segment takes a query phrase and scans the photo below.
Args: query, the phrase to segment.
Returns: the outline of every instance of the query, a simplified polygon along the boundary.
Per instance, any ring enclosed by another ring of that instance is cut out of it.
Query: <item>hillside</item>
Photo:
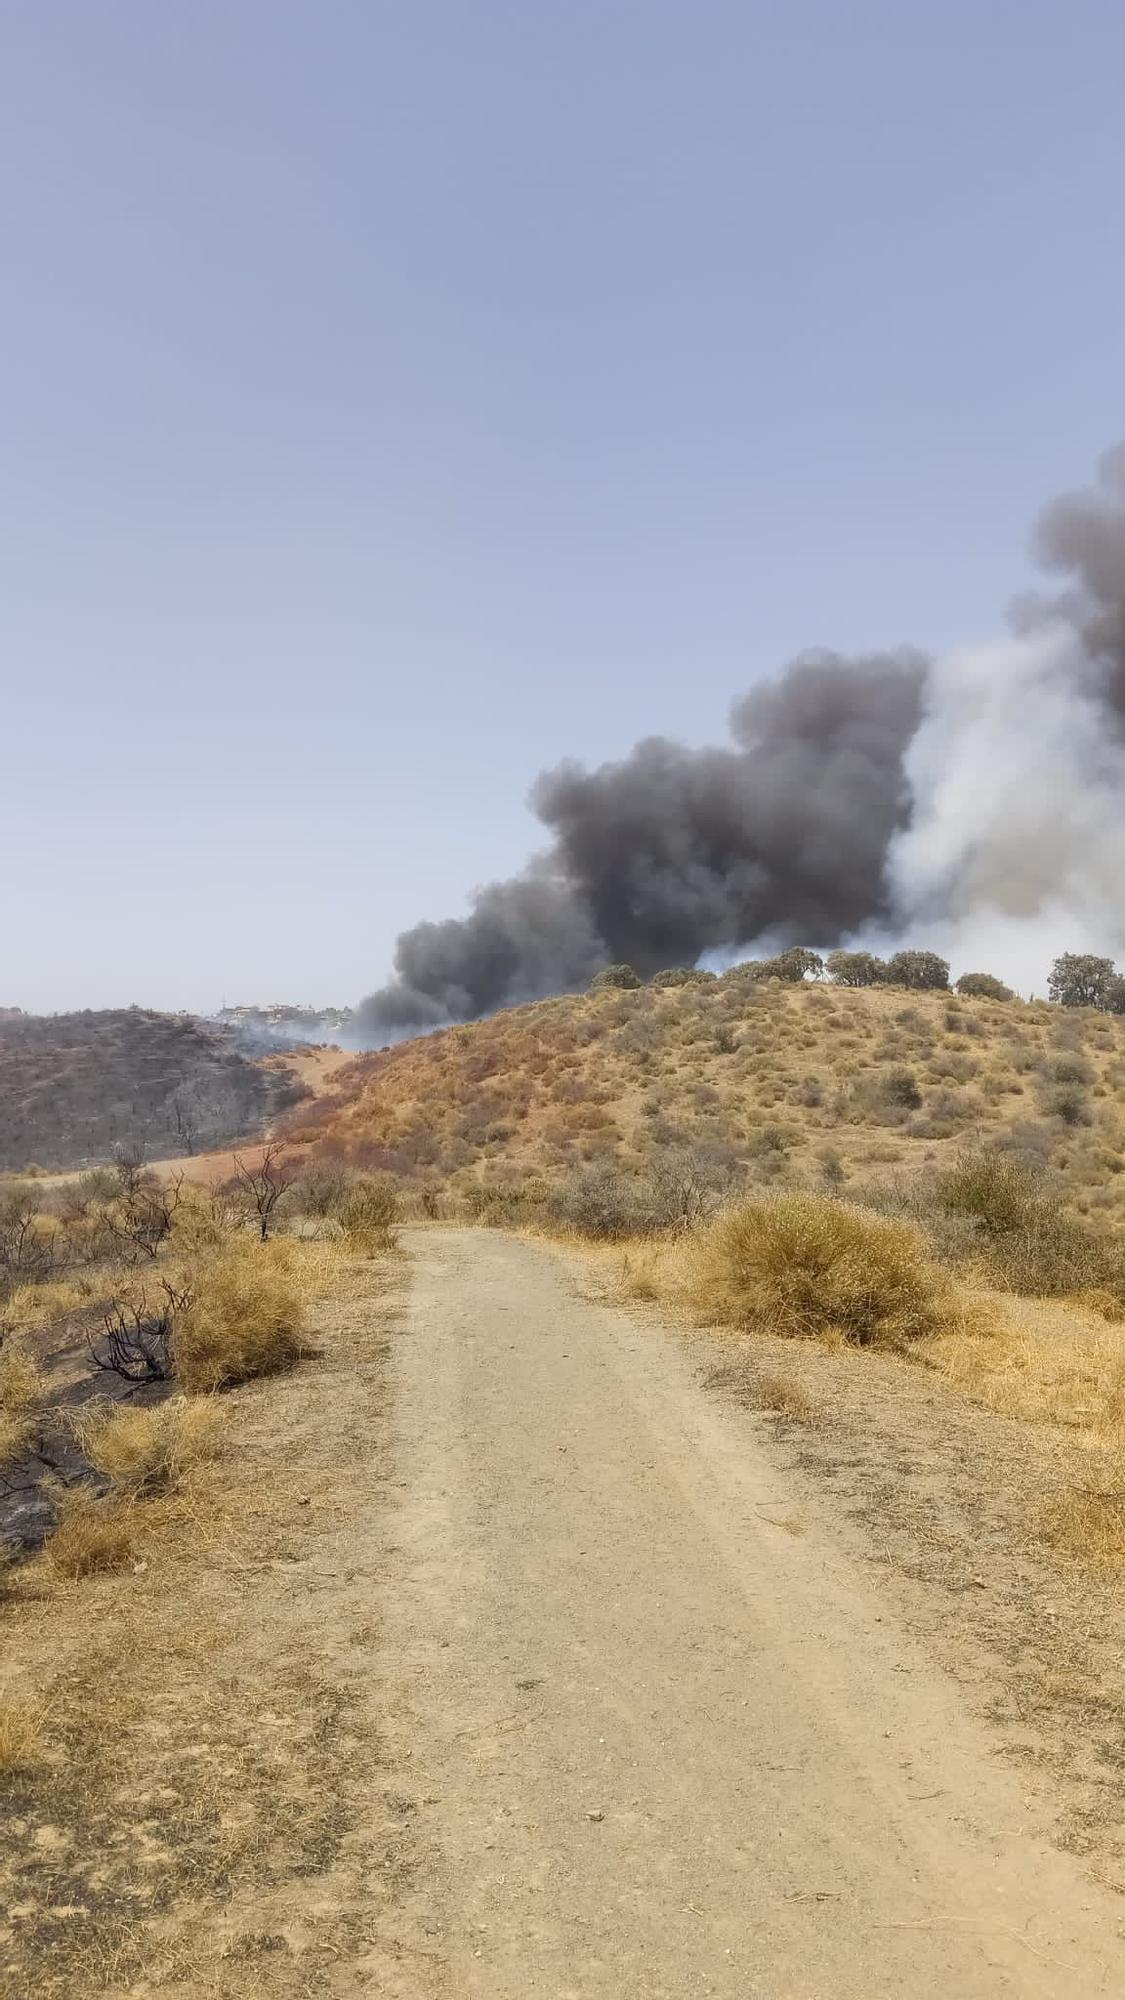
[[[576,1170],[609,1160],[631,1174],[686,1153],[713,1177],[863,1188],[911,1179],[977,1142],[997,1143],[1052,1171],[1076,1210],[1125,1219],[1124,1021],[1096,1011],[1009,1000],[963,999],[951,993],[756,982],[737,970],[715,981],[553,998],[405,1043],[344,1066],[325,1095],[291,1115],[285,1128],[320,1154],[467,1191],[564,1180]]]
[[[122,1148],[142,1148],[150,1155],[190,1153],[261,1128],[279,1109],[293,1103],[300,1089],[286,1068],[250,1061],[237,1050],[229,1034],[197,1019],[134,1008],[39,1017],[12,1013],[0,1019],[0,1170],[19,1171],[31,1163],[59,1169],[107,1159]]]

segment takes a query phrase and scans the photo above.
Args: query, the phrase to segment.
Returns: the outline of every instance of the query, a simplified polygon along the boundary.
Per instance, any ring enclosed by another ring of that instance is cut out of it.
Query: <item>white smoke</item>
[[[889,877],[904,931],[940,950],[960,967],[992,970],[1024,990],[1044,983],[1045,969],[1061,949],[1117,952],[1125,943],[1125,751],[1097,681],[1092,679],[1082,634],[1070,620],[1055,617],[1016,637],[952,653],[932,666],[922,722],[905,755],[914,806],[911,824],[891,841]]]

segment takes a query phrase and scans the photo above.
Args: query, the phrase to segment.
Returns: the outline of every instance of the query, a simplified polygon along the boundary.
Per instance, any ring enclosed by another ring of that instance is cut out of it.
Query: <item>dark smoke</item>
[[[769,930],[831,942],[887,912],[884,869],[888,841],[909,817],[902,756],[919,720],[927,662],[907,652],[854,660],[826,653],[801,656],[774,685],[753,691],[736,706],[731,722],[737,748],[690,749],[665,739],[647,739],[625,761],[589,772],[567,763],[537,780],[531,802],[556,841],[548,855],[523,874],[478,892],[468,919],[420,924],[397,941],[395,981],[362,1004],[362,1023],[373,1034],[430,1026],[583,984],[607,960],[626,959],[644,972],[694,960],[707,948],[736,945]]]
[[[392,1033],[475,1017],[498,1007],[584,984],[606,956],[584,906],[565,882],[553,876],[548,863],[537,863],[510,881],[490,885],[475,894],[470,918],[421,923],[399,937],[395,957],[396,979],[363,1002],[358,1012],[361,1026],[374,1033]]]
[[[1065,594],[1040,606],[1044,614],[1064,617],[1078,631],[1105,698],[1120,717],[1125,718],[1125,442],[1104,455],[1098,465],[1099,486],[1062,497],[1045,510],[1036,528],[1035,549],[1042,566],[1071,574],[1076,581]]]
[[[395,981],[362,1004],[356,1023],[374,1038],[485,1013],[499,1006],[583,985],[600,964],[625,959],[643,973],[763,939],[828,946],[868,929],[902,938],[920,923],[948,950],[1006,952],[1014,972],[1022,951],[1125,944],[1119,885],[1125,873],[1125,444],[1101,460],[1097,485],[1054,502],[1036,525],[1035,552],[1042,565],[1066,579],[1062,594],[1024,600],[1013,637],[932,661],[912,650],[852,659],[828,652],[802,654],[775,682],[753,689],[733,709],[731,746],[694,749],[657,737],[640,742],[627,759],[589,771],[568,762],[538,778],[531,801],[554,843],[527,871],[477,892],[469,918],[416,926],[397,941]]]
[[[568,764],[540,778],[531,797],[540,817],[556,836],[556,853],[562,874],[577,890],[608,953],[648,973],[671,963],[693,963],[703,950],[746,941],[775,928],[832,942],[884,910],[883,863],[888,840],[908,815],[901,757],[919,720],[926,663],[913,653],[853,660],[820,653],[795,660],[778,683],[749,693],[733,710],[732,732],[740,748],[691,750],[661,738],[642,742],[625,762],[588,773]]]

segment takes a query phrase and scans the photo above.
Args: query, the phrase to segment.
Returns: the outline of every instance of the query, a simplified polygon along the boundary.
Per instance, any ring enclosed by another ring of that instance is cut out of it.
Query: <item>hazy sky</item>
[[[1102,0],[268,0],[0,0],[0,352],[3,381],[0,637],[5,669],[3,1004],[211,1006],[240,999],[353,1000],[384,976],[397,929],[423,915],[459,914],[471,886],[517,866],[538,842],[524,794],[538,768],[568,753],[599,761],[653,731],[716,739],[733,696],[805,645],[945,644],[993,630],[1026,574],[1026,527],[1042,499],[1087,477],[1097,452],[1125,432],[1125,7]]]

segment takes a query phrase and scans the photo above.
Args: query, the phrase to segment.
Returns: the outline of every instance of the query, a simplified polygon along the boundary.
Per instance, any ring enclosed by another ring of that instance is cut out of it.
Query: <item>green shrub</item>
[[[957,992],[964,997],[985,998],[1000,1002],[1007,1002],[1013,1000],[1015,996],[1012,990],[999,979],[989,973],[970,972],[961,975],[955,983]]]
[[[555,1222],[594,1241],[614,1241],[651,1232],[654,1223],[653,1204],[650,1190],[628,1177],[609,1161],[576,1171],[549,1199],[548,1210]]]
[[[1112,959],[1091,954],[1064,953],[1054,961],[1049,977],[1048,988],[1050,1001],[1065,1007],[1104,1007],[1110,999],[1116,997],[1114,983],[1117,977]]]
[[[883,962],[869,952],[836,950],[828,954],[826,962],[827,975],[834,984],[855,988],[868,987],[878,984],[886,976],[886,968]]]
[[[715,979],[715,973],[704,969],[683,967],[673,967],[657,972],[649,982],[652,987],[659,989],[674,988],[692,984],[706,983]]]
[[[914,1073],[906,1066],[887,1069],[879,1080],[880,1092],[890,1104],[910,1110],[919,1110],[923,1101],[922,1093]]]
[[[639,988],[642,983],[639,975],[632,966],[622,963],[605,966],[590,981],[589,991],[594,992],[608,990],[633,990]]]
[[[903,950],[893,955],[887,963],[885,973],[886,983],[918,990],[947,990],[949,985],[949,963],[934,952],[922,950]]]

